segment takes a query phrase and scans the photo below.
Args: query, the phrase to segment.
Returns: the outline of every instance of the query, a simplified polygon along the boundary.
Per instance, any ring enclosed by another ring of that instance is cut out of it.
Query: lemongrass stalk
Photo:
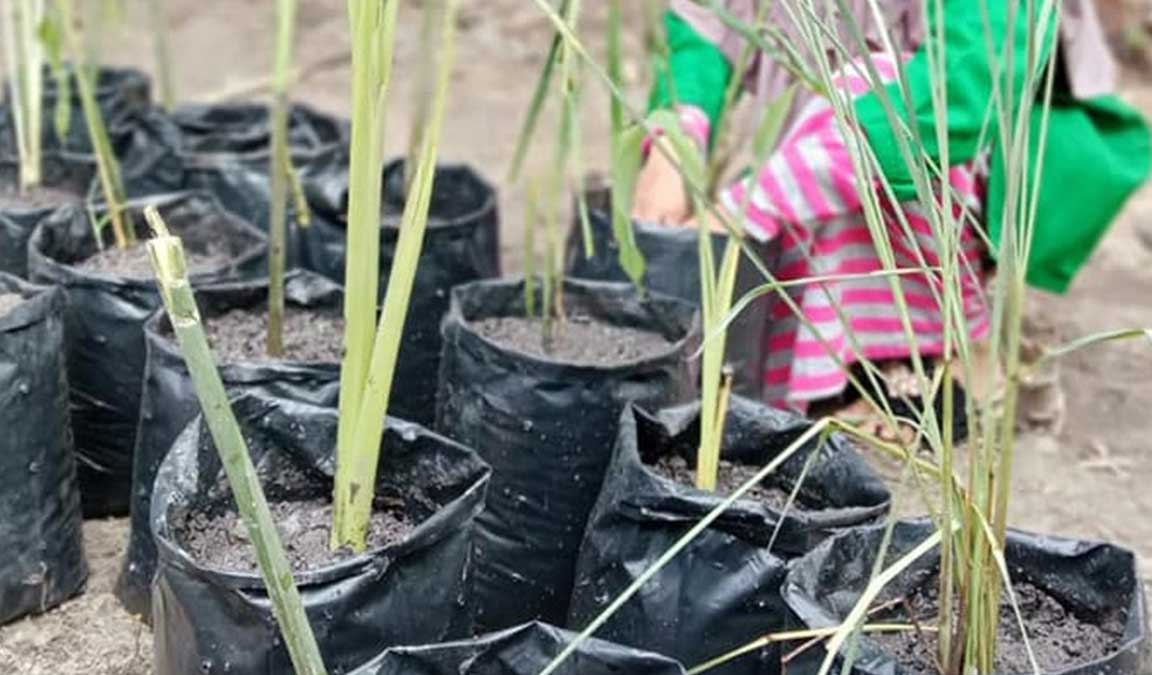
[[[296,673],[300,675],[325,675],[326,671],[300,596],[294,584],[292,571],[277,531],[243,435],[232,409],[204,332],[194,296],[188,279],[182,243],[178,237],[170,235],[164,222],[154,207],[149,207],[145,214],[156,235],[147,245],[166,310],[190,374],[216,449],[229,482],[235,502],[246,526],[273,609]]]
[[[270,111],[271,135],[271,150],[269,161],[271,188],[269,230],[269,290],[266,347],[269,357],[283,356],[283,325],[285,308],[284,289],[288,219],[287,207],[290,177],[288,173],[291,162],[288,134],[289,115],[292,80],[292,64],[297,5],[295,0],[277,0],[277,33],[274,72],[273,98]]]
[[[534,91],[513,155],[508,174],[508,183],[516,182],[520,175],[527,152],[531,145],[543,106],[547,101],[563,40],[558,30],[553,38]],[[574,0],[561,0],[557,11],[563,16],[568,14],[570,4]]]
[[[425,51],[416,66],[416,76],[412,85],[412,97],[413,101],[407,151],[404,164],[404,179],[405,193],[409,192],[422,145],[422,139],[428,119],[435,80],[435,60]],[[440,4],[433,2],[424,4],[421,12],[420,31],[420,43],[428,48],[434,43],[438,23],[436,14]]]
[[[84,51],[75,30],[72,0],[58,0],[60,34],[67,51],[71,54],[78,91],[90,140],[96,160],[98,177],[117,246],[126,249],[136,243],[135,231],[125,222],[124,207],[126,196],[119,165],[110,141],[104,119],[96,97],[97,64],[86,62],[82,58]]]
[[[385,421],[406,317],[427,224],[449,82],[455,59],[455,28],[457,0],[442,0],[439,63],[435,93],[411,192],[408,196],[401,222],[399,238],[382,311],[372,350],[368,375],[355,417],[352,421],[351,446],[339,459],[333,535],[336,545],[347,545],[356,550],[364,550],[367,530],[375,495],[375,485]]]
[[[44,52],[39,37],[39,29],[45,14],[44,0],[14,0],[11,4],[0,11],[5,45],[5,57],[9,72],[9,81],[19,161],[19,184],[22,190],[38,185],[42,178],[42,109]]]
[[[173,66],[168,38],[169,34],[168,25],[168,0],[148,0],[148,8],[153,37],[154,55],[160,92],[160,101],[164,109],[171,111],[175,108],[176,102],[175,80],[173,72]]]
[[[536,271],[536,230],[538,221],[541,216],[539,207],[540,201],[540,191],[538,182],[532,180],[527,187],[526,214],[523,243],[524,255],[523,267],[525,276],[524,293],[525,313],[527,317],[537,316],[536,297],[537,282]]]
[[[620,609],[677,556],[740,499],[811,442],[815,442],[816,446],[811,452],[820,452],[831,428],[831,419],[825,418],[814,423],[802,434],[756,474],[724,499],[685,533],[650,566],[636,577],[634,581],[564,647],[538,675],[551,675]]]
[[[345,354],[341,371],[338,434],[338,469],[334,487],[334,503],[341,509],[349,502],[348,489],[356,475],[343,468],[353,463],[356,452],[352,437],[371,363],[379,282],[379,247],[385,113],[384,106],[389,87],[399,0],[389,0],[386,4],[369,0],[347,0],[352,43],[352,128],[347,225],[347,249],[345,279]],[[348,526],[342,509],[336,510],[331,545],[337,549],[349,539],[343,534]]]

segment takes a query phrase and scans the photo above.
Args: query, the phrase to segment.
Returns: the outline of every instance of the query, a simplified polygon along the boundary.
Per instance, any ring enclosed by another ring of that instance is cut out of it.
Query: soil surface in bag
[[[636,243],[646,261],[644,288],[699,304],[701,299],[699,280],[699,239],[697,229],[636,222],[633,227]],[[595,255],[587,257],[580,218],[575,219],[567,242],[565,268],[568,277],[625,282],[630,280],[618,261],[619,251],[612,229],[609,194],[606,189],[589,192],[589,219]],[[759,398],[762,387],[760,369],[762,336],[770,299],[767,295],[752,302],[729,326],[725,358],[735,374],[734,392],[752,398]],[[766,282],[749,260],[742,258],[738,269],[733,301],[738,300],[744,293]],[[748,244],[753,247],[770,270],[774,267],[778,252],[775,244],[763,245],[749,240]],[[714,233],[712,239],[714,257],[718,270],[728,239],[727,235]]]
[[[0,442],[0,624],[49,609],[82,591],[89,574],[83,552],[79,495],[69,421],[67,384],[63,351],[65,298],[61,289],[30,285],[0,271],[0,430],[4,430]]]
[[[113,246],[106,248],[79,262],[75,267],[79,271],[96,274],[104,274],[141,279],[152,279],[155,275],[148,250],[143,241],[128,248],[123,249]],[[226,265],[231,261],[227,253],[214,250],[211,246],[208,252],[202,253],[186,250],[185,257],[188,273],[193,275],[206,273]]]
[[[476,449],[493,468],[493,482],[485,512],[480,516],[476,549],[478,629],[494,630],[537,619],[561,623],[567,610],[577,553],[587,517],[607,468],[622,408],[633,399],[657,406],[683,401],[695,394],[689,357],[699,338],[694,307],[689,303],[655,294],[641,295],[631,285],[569,280],[564,283],[564,305],[569,316],[594,318],[596,332],[607,326],[647,334],[639,358],[590,363],[540,355],[538,336],[534,347],[506,345],[486,337],[478,328],[485,321],[525,317],[524,281],[484,281],[457,287],[444,328],[444,348],[437,416],[439,430]],[[576,353],[587,357],[591,345],[580,345]],[[616,345],[597,345],[614,357]],[[648,351],[663,341],[663,349]]]
[[[285,283],[286,317],[284,340],[287,360],[272,360],[266,354],[267,279],[198,285],[195,295],[225,387],[232,398],[254,392],[319,405],[334,406],[337,402],[342,338],[340,313],[343,300],[342,288],[321,276],[298,270],[287,273]],[[115,588],[116,597],[131,612],[148,620],[151,612],[150,588],[156,565],[156,549],[150,533],[151,499],[156,472],[180,432],[201,412],[190,376],[163,309],[158,309],[145,324],[146,359],[137,439],[133,462],[131,528],[128,551]]]
[[[1016,597],[1040,670],[1045,675],[1140,675],[1147,672],[1144,661],[1147,639],[1144,593],[1132,552],[1108,544],[1085,542],[1009,530],[1005,554]],[[796,628],[837,626],[852,609],[867,584],[885,533],[883,525],[843,532],[796,562],[782,592],[797,621]],[[879,618],[906,622],[910,611],[924,625],[933,625],[938,615],[938,585],[940,556],[938,547],[912,564],[883,590],[874,603]],[[911,634],[861,637],[851,675],[935,675],[935,636],[925,635],[922,640]],[[1004,595],[1000,621],[1000,650],[994,675],[1024,675],[1033,672],[1014,612]],[[890,565],[929,537],[934,531],[931,521],[917,520],[896,523],[886,561]],[[800,655],[787,672],[808,675],[816,674],[826,653],[819,648]],[[843,667],[838,658],[834,671]]]
[[[760,491],[747,493],[699,535],[634,597],[617,611],[597,633],[605,639],[668,656],[694,666],[740,647],[762,635],[785,628],[788,613],[779,595],[789,561],[839,529],[872,522],[885,513],[891,498],[882,481],[845,438],[834,434],[821,448],[814,442],[797,450],[760,483]],[[573,630],[585,627],[695,524],[723,503],[725,494],[695,488],[695,462],[699,439],[700,405],[696,403],[650,412],[632,405],[622,415],[617,445],[582,541],[568,623]],[[724,488],[731,492],[781,456],[813,423],[808,419],[737,396],[731,399],[722,446]],[[780,672],[780,651],[775,645],[714,669],[718,675],[771,675]],[[797,501],[785,509],[793,490]]]
[[[499,219],[496,190],[468,166],[460,165],[439,165],[435,174],[428,222],[406,320],[389,413],[426,425],[433,424],[442,344],[440,324],[448,309],[453,286],[499,276]],[[296,248],[303,251],[302,266],[343,284],[346,259],[348,172],[347,156],[340,156],[325,167],[319,167],[305,178],[304,189],[314,218],[310,228],[296,230],[299,238]],[[406,201],[404,162],[398,159],[383,169],[380,241],[380,296],[385,293],[397,246],[400,220]]]
[[[516,675],[537,675],[573,640],[574,634],[543,623],[530,623],[470,640],[436,645],[401,647],[391,649],[351,675]],[[576,650],[557,670],[557,675],[684,675],[681,665],[667,658],[591,638],[582,643]]]
[[[283,355],[271,358],[267,352],[268,314],[266,306],[255,310],[235,309],[206,321],[206,332],[218,362],[228,363],[242,361],[324,362],[337,363],[343,358],[344,321],[337,311],[286,306],[283,325]]]
[[[102,231],[106,263],[126,258],[127,274],[117,274],[102,266],[98,272],[86,270],[100,250],[86,208],[79,206],[58,210],[44,220],[33,234],[29,248],[29,276],[37,282],[61,285],[69,298],[65,329],[73,422],[84,511],[86,518],[128,514],[133,458],[145,361],[144,322],[162,303],[153,276],[144,269],[146,250],[142,244],[130,252],[115,252],[110,226]],[[142,214],[146,206],[156,205],[173,233],[180,237],[193,266],[212,261],[219,263],[191,268],[193,285],[248,276],[265,265],[264,235],[222,208],[216,200],[199,192],[157,196],[129,202],[124,216],[141,242],[152,236]]]
[[[321,567],[354,557],[354,552],[344,548],[333,551],[330,546],[330,536],[333,520],[333,508],[330,500],[313,499],[309,500],[277,502],[269,505],[272,515],[294,573]],[[258,562],[244,522],[236,510],[228,509],[216,514],[192,513],[174,532],[177,541],[198,563],[210,568],[236,572],[259,573]],[[367,548],[374,549],[401,543],[417,526],[400,507],[377,508],[372,514],[367,535]]]
[[[1082,621],[1068,610],[1055,598],[1032,584],[1014,582],[1013,589],[1016,603],[1024,617],[1025,632],[1037,664],[1045,673],[1079,662],[1095,662],[1108,656],[1121,645],[1124,633],[1123,623],[1114,616],[1109,624],[1097,625]],[[934,634],[909,632],[873,635],[877,644],[911,672],[934,675],[938,672],[938,642]],[[996,670],[1002,673],[1032,673],[1032,665],[1009,597],[1005,594],[1001,605]],[[939,619],[938,576],[906,597],[911,616],[906,612],[892,613],[876,619],[889,619],[924,626],[936,626]]]
[[[295,573],[309,619],[329,672],[348,672],[396,645],[439,643],[468,635],[472,523],[482,505],[490,469],[470,450],[413,424],[389,418],[383,444],[377,486],[377,509],[400,508],[414,525],[406,537],[360,554]],[[178,438],[156,477],[152,506],[152,529],[160,554],[153,594],[153,616],[156,675],[218,674],[255,675],[292,672],[290,659],[279,633],[262,579],[257,574],[215,568],[199,563],[179,543],[189,519],[233,510],[231,491],[203,418],[194,421]],[[325,501],[331,496],[338,417],[337,410],[253,394],[234,400],[233,407],[247,440],[249,452],[270,504]]]
[[[507,348],[539,358],[563,361],[581,365],[612,366],[661,355],[671,347],[671,342],[656,332],[612,325],[586,315],[573,315],[552,322],[549,329],[543,320],[537,318],[503,317],[489,318],[472,324],[480,335]]]

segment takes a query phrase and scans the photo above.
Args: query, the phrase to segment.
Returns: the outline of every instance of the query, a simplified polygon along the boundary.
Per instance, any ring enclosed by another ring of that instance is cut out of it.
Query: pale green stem
[[[292,80],[292,67],[297,5],[295,0],[277,0],[277,34],[273,82],[273,99],[270,111],[271,134],[271,152],[269,158],[269,172],[271,183],[269,226],[269,292],[268,301],[267,352],[270,357],[280,357],[284,354],[283,329],[285,307],[284,288],[287,236],[287,205],[290,178],[288,172],[291,162],[288,131]]]
[[[333,535],[337,545],[349,545],[355,550],[363,550],[375,494],[375,486],[385,422],[408,308],[427,224],[449,82],[455,58],[454,36],[457,0],[443,0],[440,40],[438,77],[431,110],[431,118],[425,129],[422,149],[411,192],[408,196],[400,226],[400,233],[383,308],[372,349],[368,374],[352,425],[350,451],[339,459],[338,475],[347,481],[347,490],[337,490],[336,519]]]
[[[326,671],[300,595],[295,586],[291,567],[284,550],[243,435],[230,404],[202,326],[195,299],[187,276],[186,263],[180,239],[170,235],[155,207],[149,207],[146,216],[156,235],[147,245],[166,309],[229,484],[238,510],[245,524],[274,613],[296,672],[300,675],[325,675]]]

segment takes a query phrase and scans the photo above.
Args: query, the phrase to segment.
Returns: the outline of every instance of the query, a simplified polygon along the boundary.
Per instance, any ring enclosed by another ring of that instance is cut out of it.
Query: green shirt
[[[1027,271],[1029,283],[1052,292],[1065,292],[1129,196],[1146,180],[1152,161],[1152,147],[1147,126],[1140,114],[1113,95],[1077,101],[1062,89],[1055,94],[1049,117],[1046,153],[1041,158],[1037,148],[1042,111],[1039,104],[1032,109],[1032,166],[1042,166],[1036,223]],[[948,160],[952,166],[973,160],[986,146],[992,149],[986,219],[990,240],[998,243],[1003,226],[1007,168],[993,128],[981,139],[993,84],[986,37],[993,34],[1003,65],[1009,25],[1008,2],[988,2],[987,17],[979,4],[966,0],[947,0],[944,6],[948,66],[947,73]],[[725,87],[734,70],[717,47],[697,34],[686,22],[670,11],[667,21],[671,52],[670,72],[658,72],[651,105],[664,108],[674,101],[699,106],[714,122],[723,106]],[[855,100],[856,113],[882,171],[902,201],[916,199],[911,177],[878,94],[873,91]],[[939,163],[941,156],[931,95],[932,77],[926,42],[905,66],[911,100],[907,104],[897,84],[887,89],[904,124],[915,125],[926,154]],[[1003,87],[1012,87],[1019,102],[1025,81],[1028,17],[1023,5],[1016,14],[1013,73],[1002,78]],[[1039,65],[1057,42],[1055,26],[1046,33]],[[936,39],[935,3],[930,3],[928,40]]]

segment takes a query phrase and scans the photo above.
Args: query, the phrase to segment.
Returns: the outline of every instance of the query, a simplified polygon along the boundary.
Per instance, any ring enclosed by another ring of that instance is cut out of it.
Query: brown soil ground
[[[1020,446],[1014,521],[1019,527],[1117,542],[1137,549],[1146,561],[1152,560],[1152,471],[1147,416],[1152,404],[1152,345],[1133,342],[1102,347],[1065,361],[1062,372],[1066,393],[1066,423],[1059,435],[1025,435]],[[505,185],[504,177],[549,36],[548,24],[527,0],[464,0],[451,100],[443,141],[443,158],[468,162],[500,186],[505,270],[519,270],[524,191]],[[126,542],[127,520],[86,522],[85,535],[92,576],[86,594],[45,615],[0,627],[0,673],[7,675],[148,675],[152,642],[147,628],[124,613],[110,593]],[[171,0],[170,36],[181,100],[201,101],[264,95],[273,51],[273,4],[254,0]],[[1065,298],[1035,297],[1035,305],[1060,335],[1070,337],[1108,329],[1152,325],[1152,187],[1136,197],[1073,289]],[[349,86],[346,7],[342,0],[301,0],[297,58],[302,70],[296,97],[327,111],[346,115]],[[124,3],[129,9],[121,34],[105,40],[106,60],[151,69],[151,50],[142,3]],[[583,152],[587,167],[605,167],[608,156],[606,98],[599,87],[589,86]],[[413,86],[419,30],[400,31],[395,82],[403,89]],[[404,96],[394,96],[388,142],[393,154],[404,151],[410,115]],[[639,37],[635,35],[626,74],[638,105],[643,103],[645,62],[635,57]],[[1152,114],[1152,82],[1133,79],[1124,86],[1129,96]],[[550,160],[549,152],[529,154],[525,175],[540,174]],[[1135,15],[1148,13],[1139,0],[1101,0],[1110,10],[1131,4]],[[602,4],[589,3],[589,35],[603,19]],[[1112,21],[1118,32],[1138,25],[1138,21]],[[542,133],[551,133],[553,119],[548,119]]]

